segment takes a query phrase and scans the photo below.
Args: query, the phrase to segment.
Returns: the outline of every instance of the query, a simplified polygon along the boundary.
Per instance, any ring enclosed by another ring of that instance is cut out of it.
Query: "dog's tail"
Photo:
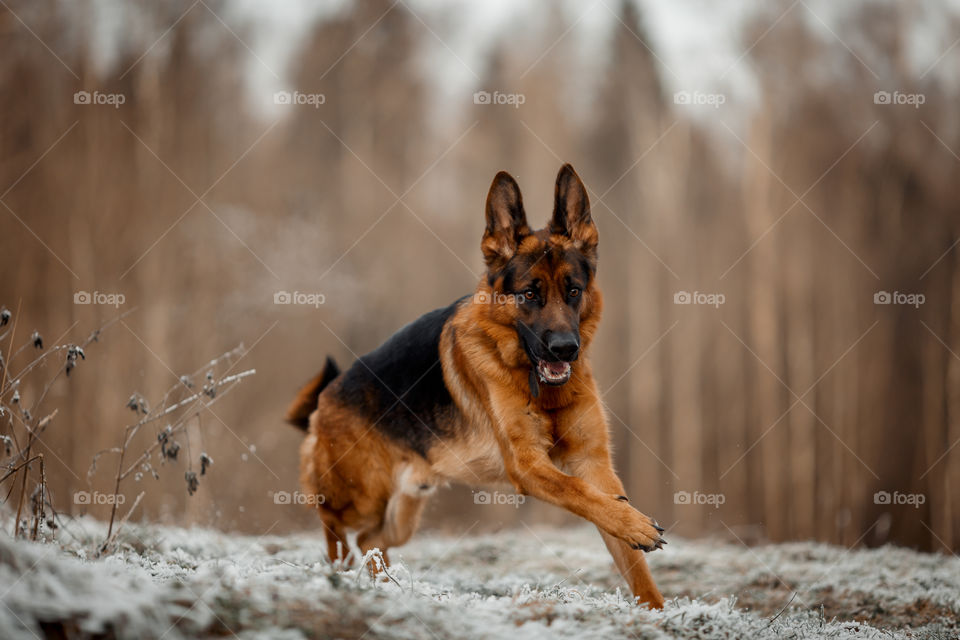
[[[340,369],[334,360],[328,356],[320,373],[299,390],[295,398],[286,411],[285,420],[289,423],[305,431],[309,425],[309,417],[317,407],[318,396],[340,373]]]

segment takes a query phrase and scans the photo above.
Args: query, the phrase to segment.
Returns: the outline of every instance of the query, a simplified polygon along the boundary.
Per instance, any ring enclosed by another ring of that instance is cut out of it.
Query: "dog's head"
[[[561,168],[556,181],[553,215],[544,230],[532,231],[528,225],[518,184],[507,172],[500,172],[494,177],[486,202],[486,228],[481,245],[487,268],[487,281],[500,324],[512,325],[531,366],[530,381],[534,394],[538,393],[537,380],[550,385],[562,385],[570,379],[572,366],[595,322],[588,322],[598,314],[600,301],[595,285],[598,233],[592,220],[586,189],[571,165],[567,164]]]

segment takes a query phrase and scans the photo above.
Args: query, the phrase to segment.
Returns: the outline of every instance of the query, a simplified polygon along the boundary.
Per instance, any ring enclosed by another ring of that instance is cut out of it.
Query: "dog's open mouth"
[[[540,381],[552,385],[561,385],[565,383],[569,380],[571,373],[571,363],[562,361],[554,362],[550,362],[543,360],[539,360],[536,368]]]

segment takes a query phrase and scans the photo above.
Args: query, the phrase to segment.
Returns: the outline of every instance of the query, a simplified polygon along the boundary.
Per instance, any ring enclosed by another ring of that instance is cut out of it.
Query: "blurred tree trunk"
[[[748,258],[751,299],[750,329],[746,335],[753,341],[749,345],[755,356],[753,385],[750,392],[755,401],[755,425],[749,446],[755,445],[755,451],[747,453],[743,463],[747,464],[760,511],[754,513],[757,520],[763,522],[768,536],[776,541],[784,538],[786,531],[787,477],[789,466],[785,463],[790,454],[784,434],[785,407],[779,400],[783,396],[782,387],[775,377],[776,372],[783,371],[778,346],[782,336],[778,309],[783,286],[778,234],[771,234],[756,244]],[[754,160],[748,163],[748,197],[746,207],[748,237],[756,239],[767,232],[784,206],[767,168]],[[761,158],[772,158],[775,143],[770,120],[760,115],[752,126],[746,142],[749,148]]]

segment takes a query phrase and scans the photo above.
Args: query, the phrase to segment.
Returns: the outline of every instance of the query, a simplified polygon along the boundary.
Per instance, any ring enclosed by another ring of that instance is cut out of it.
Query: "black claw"
[[[653,525],[656,530],[661,533],[665,532],[665,529],[657,524],[655,522],[654,525]]]
[[[625,502],[629,502],[628,498],[626,496],[620,495],[618,497],[617,495],[617,500]]]
[[[660,537],[658,541],[658,544],[664,545],[667,544],[667,541],[661,537]]]

